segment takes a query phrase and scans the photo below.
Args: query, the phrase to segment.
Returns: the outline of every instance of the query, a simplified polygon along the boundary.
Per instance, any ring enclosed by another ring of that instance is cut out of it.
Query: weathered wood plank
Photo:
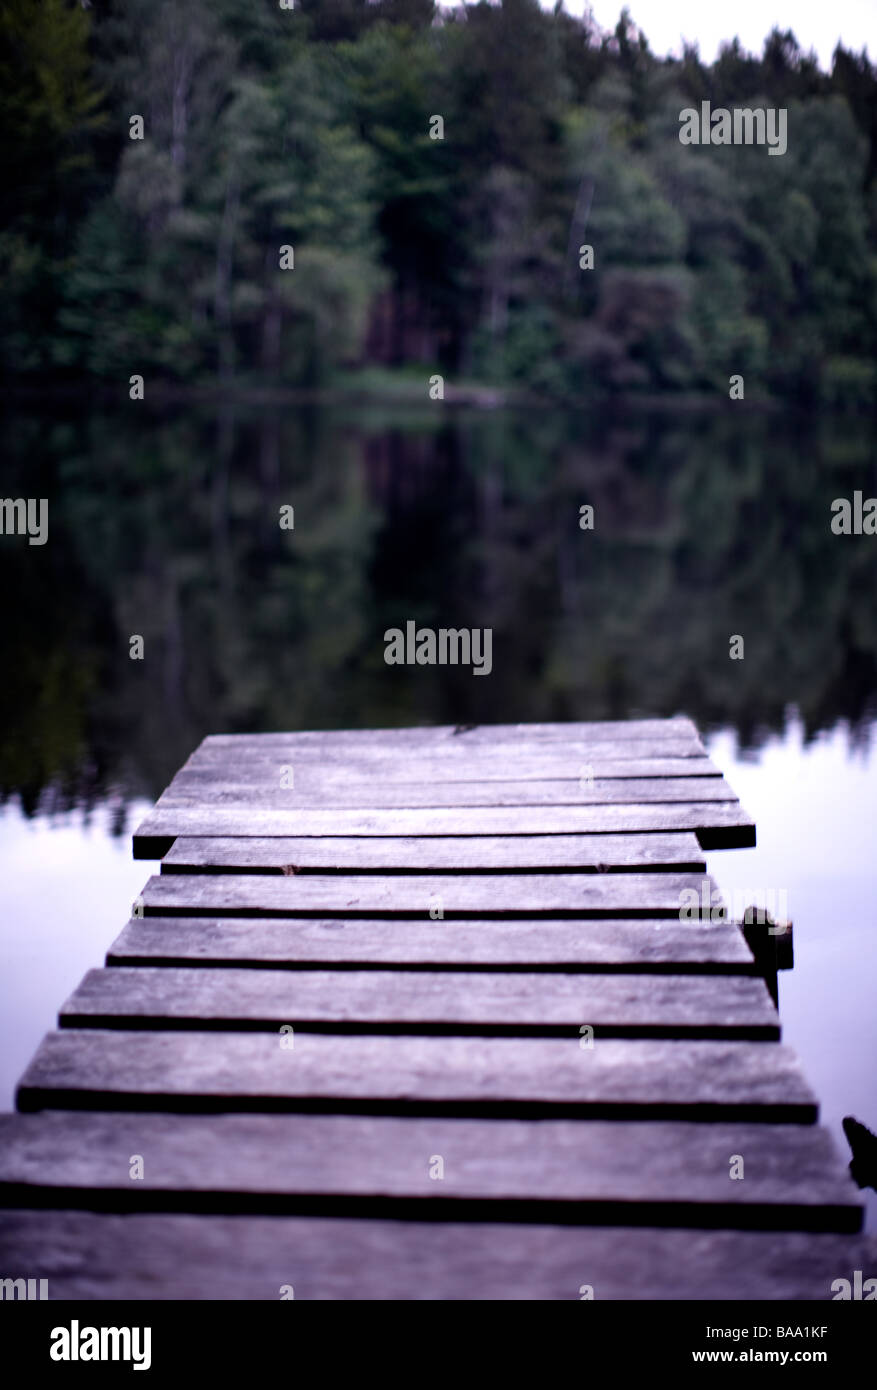
[[[586,1050],[575,1039],[298,1035],[293,1049],[282,1046],[283,1037],[252,1033],[136,1032],[70,1029],[47,1034],[19,1085],[16,1106],[24,1112],[45,1108],[147,1110],[308,1110],[353,1113],[560,1116],[624,1119],[743,1119],[811,1124],[819,1111],[793,1053],[782,1044],[769,1042],[597,1040]]]
[[[511,1300],[580,1300],[587,1284],[596,1300],[832,1300],[832,1283],[857,1269],[877,1274],[877,1242],[874,1238],[832,1234],[694,1230],[420,1221],[345,1220],[320,1217],[240,1217],[176,1215],[120,1215],[32,1210],[5,1213],[0,1233],[0,1264],[5,1271],[23,1271],[48,1278],[50,1299],[95,1300],[137,1299],[278,1300],[292,1286],[295,1299],[506,1301]]]
[[[276,1033],[284,1023],[306,1031],[432,1034],[436,1033],[579,1038],[580,1025],[587,1022],[596,1038],[729,1038],[774,1041],[779,1038],[779,1018],[763,981],[745,976],[724,977],[614,974],[468,973],[409,971],[298,971],[186,968],[118,967],[89,971],[59,1012],[59,1026],[74,1028],[258,1030]]]
[[[551,781],[401,783],[384,784],[373,780],[329,782],[308,787],[301,777],[290,787],[281,786],[279,769],[270,776],[252,784],[236,784],[224,776],[206,783],[195,773],[179,772],[158,802],[159,809],[202,806],[257,808],[263,811],[321,807],[376,808],[495,806],[598,806],[659,803],[738,803],[737,797],[722,777],[679,778],[611,779],[582,783],[574,779]]]
[[[703,849],[755,845],[755,824],[737,802],[584,806],[423,808],[359,810],[338,808],[266,810],[215,805],[154,809],[139,826],[134,838],[134,858],[160,858],[177,836],[287,836],[291,837],[348,836],[529,836],[548,834],[675,832],[694,830]]]
[[[615,759],[577,754],[522,754],[517,751],[502,755],[480,756],[470,751],[453,756],[447,753],[431,758],[383,752],[380,756],[351,755],[347,750],[324,756],[307,749],[285,761],[281,755],[240,750],[226,755],[219,752],[193,754],[173,778],[196,787],[225,781],[243,785],[279,784],[282,768],[293,766],[296,785],[314,788],[376,780],[388,784],[468,782],[577,781],[590,778],[602,780],[722,778],[721,772],[708,757],[648,757]]]
[[[271,873],[298,872],[443,872],[501,870],[511,872],[574,869],[578,871],[653,870],[669,869],[704,874],[706,865],[696,838],[691,832],[673,834],[485,837],[329,837],[321,838],[259,837],[180,837],[162,861],[162,872],[225,871]]]
[[[263,1212],[427,1216],[472,1220],[531,1220],[582,1223],[782,1228],[857,1232],[861,1227],[863,1204],[839,1160],[828,1132],[818,1126],[637,1122],[402,1119],[393,1117],[253,1115],[179,1116],[85,1113],[0,1116],[0,1205],[89,1207],[93,1209]],[[730,1155],[743,1157],[745,1180],[729,1181]],[[130,1157],[136,1153],[143,1158],[143,1178],[130,1180]]]
[[[212,746],[207,741],[198,747],[181,766],[186,769],[210,771],[225,767],[233,768],[291,763],[298,767],[324,771],[330,775],[340,775],[349,770],[373,770],[382,777],[386,770],[392,780],[409,780],[409,767],[434,767],[437,777],[470,780],[465,770],[470,763],[491,778],[498,776],[503,780],[518,780],[521,768],[544,777],[543,769],[558,768],[560,776],[580,775],[578,768],[608,769],[606,775],[623,777],[661,775],[659,768],[666,765],[668,776],[722,775],[701,744],[675,738],[654,740],[534,741],[518,738],[474,746],[459,742],[407,747],[384,743],[358,744],[243,741],[224,748]]]
[[[584,916],[595,915],[679,917],[681,908],[690,902],[699,905],[692,912],[719,901],[719,891],[710,875],[662,873],[510,875],[327,875],[152,875],[140,895],[145,915],[164,915],[208,913],[215,915],[340,915],[346,917],[398,914],[448,919],[451,915],[504,916]]]
[[[346,917],[398,914],[448,919],[452,915],[491,917],[575,916],[678,917],[685,904],[697,902],[696,913],[721,899],[710,875],[662,873],[511,875],[327,875],[152,875],[140,895],[145,915],[211,914],[216,915],[338,915]]]
[[[107,965],[180,965],[297,968],[327,966],[448,967],[475,971],[479,969],[606,970],[638,972],[756,973],[756,964],[739,928],[734,923],[685,923],[674,920],[589,919],[585,921],[465,920],[451,922],[398,920],[286,919],[149,917],[132,919],[107,952]]]
[[[678,741],[704,752],[699,733],[693,721],[686,717],[611,721],[463,725],[401,726],[388,728],[284,731],[274,733],[210,735],[202,741],[201,748],[235,749],[248,746],[295,745],[305,747],[348,746],[365,748],[383,744],[395,748],[413,749],[421,746],[431,752],[444,746],[454,750],[474,747],[490,747],[503,742],[517,744],[585,743],[590,744],[612,741],[630,745],[638,742],[658,746],[667,741]]]

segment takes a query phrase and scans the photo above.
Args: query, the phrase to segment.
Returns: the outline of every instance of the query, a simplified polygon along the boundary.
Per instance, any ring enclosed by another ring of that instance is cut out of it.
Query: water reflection
[[[863,422],[816,431],[771,417],[589,419],[584,414],[484,412],[226,408],[148,413],[131,403],[124,412],[8,412],[0,437],[5,495],[49,498],[49,544],[30,548],[23,537],[0,538],[0,585],[7,596],[2,635],[0,796],[18,793],[27,812],[112,796],[120,834],[130,796],[155,797],[204,734],[211,731],[522,719],[614,718],[686,711],[704,728],[732,726],[745,747],[757,746],[795,704],[808,736],[845,719],[853,741],[864,739],[877,694],[877,545],[871,537],[834,537],[829,526],[832,498],[874,488],[875,447]],[[495,678],[475,681],[465,668],[385,666],[382,633],[411,619],[428,626],[492,627]],[[579,530],[579,508],[595,507],[595,531]],[[295,531],[279,528],[280,506],[294,505]],[[745,660],[728,658],[733,633],[745,638]],[[133,634],[144,637],[145,660],[128,657]]]
[[[877,747],[850,749],[848,732],[842,727],[804,742],[804,728],[792,717],[782,736],[769,736],[756,756],[742,754],[730,730],[709,738],[709,752],[758,824],[758,847],[707,855],[708,866],[728,902],[745,895],[746,901],[770,892],[782,894],[794,925],[794,969],[779,973],[779,1007],[784,1040],[799,1055],[807,1080],[820,1102],[821,1121],[829,1128],[845,1164],[852,1155],[843,1128],[844,1117],[851,1114],[873,1130],[877,1125],[877,1087],[874,1080],[877,1055],[877,950],[874,936],[877,877],[873,827],[877,819]],[[877,1194],[867,1188],[861,1193],[873,1229],[877,1214]]]

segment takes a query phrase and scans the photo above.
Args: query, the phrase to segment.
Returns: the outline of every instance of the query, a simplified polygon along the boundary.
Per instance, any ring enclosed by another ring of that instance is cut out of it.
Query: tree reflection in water
[[[49,498],[49,543],[32,549],[21,536],[0,538],[0,580],[5,599],[2,632],[0,795],[19,795],[27,812],[115,798],[118,833],[127,832],[125,808],[132,795],[155,797],[205,733],[227,731],[690,714],[704,730],[730,724],[750,748],[797,706],[808,735],[848,720],[853,740],[864,738],[877,690],[877,538],[831,533],[831,500],[875,488],[875,452],[866,421],[791,422],[785,417],[733,414],[594,418],[570,412],[309,408],[191,407],[159,413],[11,410],[1,429],[5,495]],[[493,629],[493,679],[474,681],[468,668],[386,666],[382,633],[409,620],[425,625]],[[729,659],[731,635],[745,636],[745,660]],[[579,529],[580,507],[594,506],[594,531]],[[144,638],[144,661],[128,658],[133,634]],[[280,529],[283,505],[295,506],[295,530]]]

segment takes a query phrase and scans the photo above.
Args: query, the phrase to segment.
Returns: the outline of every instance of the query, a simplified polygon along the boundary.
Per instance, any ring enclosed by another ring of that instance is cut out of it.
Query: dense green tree
[[[317,386],[369,364],[432,371],[557,398],[633,389],[726,395],[729,375],[746,375],[748,394],[862,407],[877,402],[877,72],[867,57],[838,48],[827,74],[789,31],[772,30],[759,57],[731,38],[711,65],[688,47],[680,60],[657,58],[627,8],[612,31],[527,0],[438,7],[430,0],[302,0],[289,10],[264,0],[96,0],[88,12],[71,0],[10,0],[0,19],[0,157],[9,200],[0,221],[0,266],[4,273],[0,361],[15,374],[88,373],[123,384],[135,370],[172,382]],[[761,147],[681,146],[678,113],[700,103],[779,107],[788,112],[788,150],[778,159]],[[594,269],[580,267],[581,245],[594,246]],[[129,139],[134,116],[143,118],[143,139]]]
[[[0,317],[0,364],[10,372],[34,372],[47,367],[57,326],[56,319],[75,228],[93,186],[91,141],[103,118],[88,49],[90,18],[80,6],[72,7],[63,0],[9,0],[0,9],[0,183],[4,189],[0,219],[0,278],[4,284]]]

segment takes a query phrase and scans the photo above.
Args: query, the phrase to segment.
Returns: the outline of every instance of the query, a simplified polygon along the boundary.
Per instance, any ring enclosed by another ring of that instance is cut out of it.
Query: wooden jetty
[[[770,992],[770,949],[751,950],[738,923],[681,917],[682,893],[709,885],[703,850],[755,844],[755,829],[686,718],[615,723],[454,727],[209,737],[188,760],[133,838],[136,857],[162,859],[101,969],[87,973],[19,1082],[16,1115],[0,1116],[0,1275],[48,1278],[50,1298],[830,1299],[832,1281],[875,1270],[875,1246],[861,1235],[863,1207],[781,1028]]]

